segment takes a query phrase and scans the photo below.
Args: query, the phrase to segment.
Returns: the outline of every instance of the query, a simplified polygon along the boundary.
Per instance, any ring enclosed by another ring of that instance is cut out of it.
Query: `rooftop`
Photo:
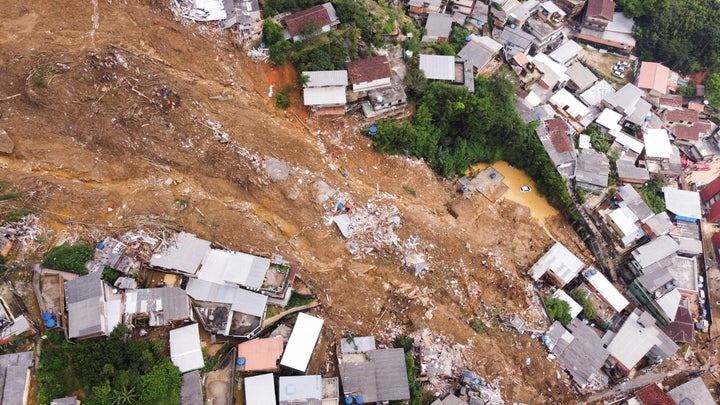
[[[612,21],[613,19],[615,5],[612,0],[588,0],[587,7],[585,15],[589,17],[596,17],[604,19],[608,21]]]
[[[614,129],[620,130],[621,127],[619,123],[622,119],[622,115],[614,110],[607,108],[605,108],[598,117],[595,121],[597,124],[609,130]]]
[[[537,280],[550,270],[560,280],[562,285],[566,284],[574,278],[584,267],[584,263],[563,245],[557,241],[532,267],[530,271],[534,280]]]
[[[493,59],[502,48],[501,44],[489,37],[472,35],[471,37],[471,41],[467,42],[457,55],[458,57],[471,64],[474,69],[482,69],[489,61]]]
[[[551,327],[546,334],[549,340],[549,350],[556,355],[558,361],[570,374],[575,382],[582,388],[586,388],[594,382],[595,376],[599,374],[602,366],[609,355],[608,351],[604,348],[600,338],[592,327],[575,318],[568,325],[567,331],[557,320]]]
[[[641,268],[646,268],[659,261],[676,253],[678,248],[677,242],[667,235],[662,235],[650,241],[650,242],[635,249],[632,253],[633,258],[637,261]]]
[[[316,24],[320,27],[335,25],[339,23],[335,10],[331,3],[324,3],[298,12],[285,17],[284,22],[291,37],[295,37],[301,34],[303,27],[307,24],[312,23]]]
[[[656,384],[651,384],[636,393],[636,397],[641,401],[643,405],[677,405],[673,399],[666,393]]]
[[[646,157],[650,158],[665,159],[669,159],[672,154],[672,150],[670,141],[667,130],[663,129],[647,129],[643,136],[643,140],[645,145]]]
[[[630,83],[627,84],[614,93],[607,94],[603,100],[605,102],[619,112],[628,114],[634,110],[635,105],[640,99],[644,95],[644,91]]]
[[[443,14],[431,12],[428,14],[425,26],[426,33],[421,40],[432,42],[436,41],[440,38],[449,38],[453,22],[452,16],[448,14]]]
[[[305,71],[301,73],[308,78],[305,87],[320,87],[335,86],[346,87],[348,84],[348,74],[347,70],[336,70],[332,71]]]
[[[581,93],[580,98],[585,103],[590,106],[595,106],[600,105],[603,99],[607,97],[611,94],[615,92],[614,88],[611,84],[604,80],[600,80],[600,81],[591,86],[590,88]]]
[[[347,62],[347,68],[349,79],[352,84],[356,84],[389,78],[391,77],[391,73],[390,62],[386,56],[377,56],[368,58]]]
[[[668,83],[670,79],[670,69],[659,63],[644,61],[641,63],[638,75],[637,84],[639,88],[657,92],[664,95],[668,93]]]
[[[564,88],[562,88],[550,98],[550,103],[554,105],[559,109],[564,111],[571,117],[577,119],[581,119],[588,115],[591,111],[587,107]]]
[[[179,368],[181,373],[202,368],[205,365],[201,348],[198,324],[193,324],[169,331],[170,352],[172,362]]]
[[[283,337],[277,336],[270,338],[262,338],[252,339],[239,344],[237,348],[237,356],[244,359],[244,371],[269,371],[278,369],[278,362],[283,353],[284,345]]]
[[[668,211],[683,219],[694,220],[698,220],[702,218],[702,211],[701,207],[700,196],[697,191],[682,190],[672,187],[663,187],[663,191],[665,199],[667,211]]]
[[[593,272],[589,271],[584,273],[589,283],[598,293],[615,311],[620,312],[628,306],[629,302],[605,276],[597,270]]]
[[[669,394],[672,399],[680,405],[714,405],[716,403],[704,382],[703,382],[702,377],[697,377],[669,391]]]
[[[183,320],[191,318],[190,302],[184,289],[173,287],[166,287],[164,288],[155,288],[135,290],[128,290],[125,294],[125,316],[130,317],[137,315],[147,315],[149,319],[148,321],[150,326],[159,326],[166,325],[173,321]]]
[[[201,378],[199,371],[195,370],[182,375],[183,380],[181,388],[181,405],[197,405],[203,403],[203,398]]]
[[[205,257],[210,251],[211,242],[198,238],[190,233],[180,232],[174,242],[173,242],[163,250],[155,253],[150,260],[150,266],[176,271],[189,275],[194,275],[200,267]]]
[[[301,372],[305,372],[315,347],[319,338],[324,321],[323,319],[311,316],[304,313],[299,313],[296,322],[280,363],[282,365]]]
[[[578,156],[577,165],[575,175],[575,181],[603,188],[607,187],[608,183],[610,165],[609,160],[605,155],[599,152],[590,149],[588,150],[583,150]]]
[[[245,398],[245,405],[259,405],[276,404],[275,387],[275,383],[274,374],[270,373],[253,376],[244,378]],[[282,386],[282,379],[288,377],[281,377],[281,388]]]
[[[451,81],[455,79],[455,57],[447,55],[431,55],[421,54],[419,57],[419,69],[424,72],[427,79],[434,80],[444,80]]]
[[[566,72],[570,79],[577,87],[579,91],[583,91],[587,89],[593,85],[598,79],[589,69],[580,62],[577,61],[570,65],[570,66]]]
[[[308,106],[325,106],[344,105],[347,101],[345,88],[337,86],[335,87],[307,87],[303,88],[303,105]]]
[[[319,375],[307,375],[303,376],[281,376],[279,379],[279,405],[306,404],[308,405],[315,404],[319,405],[322,400],[322,377]],[[268,402],[263,403],[268,405]]]
[[[627,318],[620,329],[609,344],[607,348],[611,355],[628,370],[634,368],[637,363],[655,347],[664,344],[660,336],[665,334],[656,326],[654,318],[646,312],[635,310]]]

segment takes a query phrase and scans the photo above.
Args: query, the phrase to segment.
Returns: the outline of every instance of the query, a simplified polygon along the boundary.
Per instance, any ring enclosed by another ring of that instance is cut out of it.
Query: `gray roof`
[[[26,403],[25,391],[28,378],[29,369],[33,363],[33,352],[24,352],[0,355],[0,384],[2,384],[2,389],[0,392],[0,399],[2,404],[14,405],[18,405]]]
[[[548,271],[553,272],[557,278],[561,280],[562,285],[566,284],[574,278],[584,267],[584,263],[561,243],[557,241],[533,266],[530,271],[533,279],[537,280]]]
[[[344,105],[347,101],[345,88],[339,87],[307,87],[303,89],[303,105],[308,106],[327,106]]]
[[[626,160],[621,159],[616,162],[617,166],[618,176],[621,180],[624,179],[631,179],[637,181],[648,181],[650,178],[649,171],[645,168],[635,166],[633,163]]]
[[[349,338],[345,338],[341,339],[341,353],[364,353],[368,351],[376,349],[375,338],[372,336],[366,336],[360,337],[356,336],[351,339]]]
[[[177,287],[170,288],[155,288],[125,291],[125,311],[126,315],[140,314],[149,314],[149,326],[160,326],[169,324],[172,321],[188,319],[191,317],[189,300],[186,291]]]
[[[340,373],[344,395],[353,396],[362,396],[363,400],[370,403],[378,401],[375,373],[375,366],[372,362],[366,361],[364,362],[344,362],[340,364]]]
[[[466,44],[457,55],[458,57],[471,64],[474,69],[482,69],[488,62],[494,58],[502,47],[503,46],[491,38],[482,36],[484,37],[473,36],[471,41]]]
[[[680,405],[714,405],[716,403],[704,382],[703,382],[702,377],[697,377],[669,391],[668,393],[671,398]]]
[[[590,70],[581,63],[577,61],[571,65],[565,73],[569,76],[571,81],[575,84],[580,92],[584,91],[592,86],[598,79]]]
[[[447,55],[429,55],[421,54],[419,57],[419,69],[424,72],[427,79],[436,80],[455,80],[455,57]]]
[[[655,354],[659,354],[668,355],[668,352],[673,352],[673,345],[675,351],[679,348],[673,343],[668,341],[667,335],[658,328],[652,315],[647,312],[637,309],[630,314],[616,334],[612,338],[607,347],[608,350],[614,358],[628,370],[633,368],[640,360],[654,349],[660,349],[661,345],[663,350],[655,350]]]
[[[639,99],[635,104],[634,108],[624,111],[627,116],[627,121],[639,126],[643,124],[646,120],[647,116],[650,114],[652,107],[650,103],[643,99]]]
[[[442,400],[438,399],[431,404],[432,405],[468,405],[468,403],[467,402],[460,399],[454,395],[450,394],[443,399]]]
[[[187,284],[186,291],[189,296],[196,300],[201,301],[231,304],[231,311],[244,313],[250,315],[262,317],[264,313],[267,302],[267,296],[257,293],[245,290],[241,288],[229,285],[215,283],[204,280],[194,279],[190,279]]]
[[[607,94],[602,100],[619,112],[627,114],[633,111],[638,101],[645,92],[629,82],[616,92]]]
[[[261,289],[264,280],[271,263],[269,259],[240,252],[230,251],[218,249],[211,249],[207,256],[201,268],[197,273],[197,278],[215,283],[224,284],[240,285],[252,289]],[[330,90],[326,88],[309,89],[307,88],[303,90]]]
[[[672,187],[663,187],[663,191],[665,199],[667,210],[678,216],[699,220],[702,216],[702,212],[699,192],[696,191],[682,190]]]
[[[582,48],[576,41],[570,40],[563,44],[551,53],[549,55],[552,59],[558,62],[558,63],[565,64],[577,56],[582,49]]]
[[[368,359],[375,365],[375,371],[378,400],[383,401],[398,401],[410,399],[409,387],[407,375],[404,350],[400,348],[376,350],[367,352]]]
[[[98,334],[104,334],[105,331],[102,320],[104,312],[104,302],[98,298],[92,298],[87,300],[71,304],[67,306],[68,318],[68,336],[71,338],[81,338]]]
[[[649,220],[645,221],[645,225],[657,236],[664,235],[670,232],[673,225],[666,211],[653,215]]]
[[[507,58],[514,56],[515,54],[527,51],[532,45],[534,38],[532,35],[523,31],[519,28],[511,28],[507,26],[499,33],[501,34],[495,36],[500,43],[504,45]]]
[[[617,193],[621,196],[622,200],[621,205],[625,205],[630,208],[632,212],[636,215],[639,220],[643,222],[654,215],[652,211],[642,198],[635,188],[631,185],[626,185],[618,188]]]
[[[422,41],[428,41],[432,42],[439,38],[449,38],[451,31],[453,20],[452,16],[448,14],[441,14],[430,12],[428,15],[425,27],[427,33],[423,37]]]
[[[637,247],[632,253],[633,258],[637,261],[641,268],[646,268],[655,263],[676,253],[679,246],[669,235],[662,235],[644,245]]]
[[[193,371],[189,372],[182,375],[183,380],[181,388],[181,405],[204,405],[200,374],[198,370]]]
[[[604,154],[591,150],[583,150],[578,156],[575,177],[576,182],[582,183],[603,188],[607,187],[610,167],[609,160]]]
[[[279,401],[280,405],[320,405],[322,400],[322,377],[319,375],[307,375],[305,376],[281,376],[279,379]]]
[[[196,273],[204,259],[210,250],[211,242],[198,238],[190,233],[180,232],[176,240],[162,252],[158,252],[151,257],[150,265],[168,270],[178,271],[186,274],[193,275]]]
[[[94,272],[74,279],[65,281],[65,287],[64,291],[66,303],[68,305],[86,300],[92,298],[99,298],[103,297],[103,283],[101,280],[102,272]]]
[[[274,375],[270,373],[254,376],[245,378],[244,382],[245,390],[245,405],[257,405],[276,404],[275,385]],[[282,391],[282,379],[286,377],[281,377],[281,381],[280,386]]]
[[[586,90],[580,95],[580,99],[589,106],[596,106],[600,104],[604,98],[611,94],[615,92],[615,90],[610,83],[604,80],[601,80]]]
[[[72,397],[68,397],[58,398],[51,401],[50,405],[77,405],[77,397],[75,396],[70,396]]]
[[[573,379],[579,386],[583,387],[590,383],[592,376],[599,372],[609,354],[608,350],[604,348],[600,337],[593,329],[575,317],[568,325],[569,332],[557,321],[553,324],[546,335],[551,340],[551,352],[556,355],[559,363],[569,372]]]
[[[648,292],[652,293],[661,288],[661,292],[665,292],[665,285],[671,282],[674,278],[667,268],[651,266],[653,271],[645,271],[642,275],[637,278],[637,280]],[[661,263],[667,261],[671,263],[671,258],[666,258],[656,263]]]
[[[333,71],[305,71],[301,74],[308,77],[305,87],[316,87],[339,86],[345,88],[348,84],[348,75],[347,70],[335,70]]]

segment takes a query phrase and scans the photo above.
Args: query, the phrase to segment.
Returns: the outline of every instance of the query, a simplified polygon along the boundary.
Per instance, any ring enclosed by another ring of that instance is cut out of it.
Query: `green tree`
[[[586,291],[579,289],[575,289],[569,294],[578,304],[582,306],[583,310],[582,309],[581,316],[585,319],[591,321],[595,320],[595,311],[594,306],[592,302],[588,297]]]
[[[720,73],[713,73],[706,78],[705,85],[706,92],[705,97],[710,104],[716,109],[720,109]]]
[[[607,134],[602,132],[596,124],[592,124],[587,127],[583,133],[590,136],[591,146],[597,151],[605,154],[609,151],[611,144],[610,140]]]
[[[649,181],[642,186],[638,191],[645,202],[654,213],[664,212],[666,209],[664,197],[662,194],[662,189],[665,185],[665,180],[661,174],[654,174]]]
[[[411,67],[408,71],[404,79],[404,82],[408,96],[417,99],[421,98],[422,96],[428,88],[430,84],[423,71],[416,67]]]
[[[286,109],[290,106],[290,102],[286,94],[280,93],[276,93],[274,97],[275,101],[277,107],[284,109]]]
[[[284,40],[284,31],[282,27],[274,22],[272,19],[268,18],[264,21],[263,28],[263,39],[267,46],[269,46]]]
[[[471,34],[470,31],[462,27],[455,25],[452,31],[451,36],[448,42],[453,46],[455,53],[459,53],[461,49],[465,46],[466,42],[466,38]]]
[[[560,299],[552,297],[546,297],[544,300],[546,309],[549,317],[554,320],[560,321],[563,325],[567,325],[571,321],[570,311],[570,307],[568,303]]]
[[[288,56],[292,46],[289,41],[283,40],[273,44],[269,46],[268,55],[271,61],[279,65],[283,66],[286,64]]]
[[[80,274],[87,274],[88,271],[84,264],[93,257],[95,249],[93,245],[83,243],[72,245],[65,243],[61,245],[53,247],[45,256],[42,265],[55,269],[68,271]]]

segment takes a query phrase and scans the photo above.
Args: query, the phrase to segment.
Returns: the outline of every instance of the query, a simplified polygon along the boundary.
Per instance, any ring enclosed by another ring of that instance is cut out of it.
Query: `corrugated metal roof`
[[[368,359],[374,364],[378,401],[400,401],[410,399],[409,387],[407,375],[404,350],[400,348],[376,350],[367,352]]]
[[[102,321],[102,316],[104,313],[104,305],[99,296],[95,298],[90,298],[84,301],[75,302],[67,306],[68,318],[68,338],[81,338],[103,332],[105,332]]]
[[[267,296],[242,289],[242,288],[225,284],[225,285],[197,279],[190,279],[187,284],[186,291],[189,296],[198,301],[213,302],[233,305],[230,310],[261,317],[263,316],[267,300]]]
[[[222,284],[226,282],[243,286],[253,289],[260,289],[264,281],[268,269],[271,263],[269,259],[256,256],[240,252],[235,252],[217,249],[212,249],[197,274],[198,279],[206,280],[215,283]]]
[[[232,303],[231,310],[237,312],[255,316],[262,318],[267,304],[268,297],[262,294],[256,293],[238,288],[235,292]]]
[[[372,403],[378,401],[375,373],[375,365],[371,362],[367,361],[365,362],[345,362],[340,364],[340,373],[344,395],[353,396],[362,396],[364,402]]]
[[[276,403],[274,375],[271,373],[244,378],[245,396],[245,405],[263,405],[274,404]]]
[[[595,274],[591,275],[587,278],[590,284],[606,302],[618,312],[622,311],[630,303],[601,272],[596,271]]]
[[[204,405],[200,372],[196,370],[183,374],[183,382],[181,388],[181,405]]]
[[[549,54],[551,58],[561,64],[565,64],[577,56],[582,49],[582,47],[574,41],[569,40],[556,49],[556,50]]]
[[[702,218],[702,212],[700,198],[700,194],[696,191],[682,190],[672,187],[663,187],[663,191],[665,199],[667,210],[671,212],[677,216],[694,219],[698,220]]]
[[[202,368],[204,365],[204,361],[201,349],[198,324],[192,324],[187,326],[171,330],[169,334],[170,349],[172,362],[179,368],[181,373]]]
[[[150,326],[158,326],[165,325],[174,320],[188,319],[191,315],[190,311],[189,300],[186,291],[180,288],[174,287],[170,288],[155,288],[125,291],[125,312],[126,316],[147,313],[149,316],[149,322]]]
[[[563,285],[571,280],[583,269],[584,265],[582,261],[558,241],[547,253],[541,257],[531,269],[532,279],[537,280],[548,271],[552,271],[556,276],[562,280]]]
[[[304,373],[306,369],[318,340],[324,321],[323,319],[311,316],[304,313],[299,313],[281,361],[281,365],[294,369]]]
[[[345,338],[341,339],[341,353],[364,353],[368,351],[376,349],[376,344],[374,336],[357,336],[350,338]]]
[[[343,87],[307,87],[303,89],[304,106],[315,106],[332,105],[345,104],[347,100],[346,97],[346,89]]]
[[[165,251],[154,254],[149,262],[151,266],[157,267],[169,270],[173,270],[192,275],[196,273],[204,259],[210,250],[211,242],[198,238],[190,233],[181,232],[178,236],[175,242],[170,245]]]
[[[645,268],[667,257],[676,253],[679,246],[669,235],[662,235],[644,245],[638,247],[632,252],[633,258],[637,261],[641,268]]]
[[[101,298],[103,295],[103,283],[101,280],[102,272],[94,272],[74,279],[65,281],[64,288],[66,303],[68,305],[86,300],[92,298]]]
[[[307,76],[308,79],[305,87],[316,87],[339,86],[345,88],[348,84],[348,74],[347,70],[334,70],[332,71],[306,71],[302,72],[302,75]]]
[[[436,80],[455,80],[455,56],[437,55],[427,55],[421,54],[419,61],[419,69],[424,72],[427,79]]]

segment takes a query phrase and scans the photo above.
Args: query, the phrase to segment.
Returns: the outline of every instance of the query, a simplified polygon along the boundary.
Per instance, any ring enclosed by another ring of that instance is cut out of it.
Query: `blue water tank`
[[[104,249],[104,243],[100,242],[102,243],[98,243],[97,248],[97,249],[101,250]]]
[[[260,48],[266,48],[266,44],[263,42],[260,43]]]
[[[468,370],[464,372],[464,377],[469,378],[473,377],[472,376],[472,372]]]
[[[374,125],[369,128],[369,133],[372,135],[376,134],[378,130],[377,126]]]
[[[46,320],[45,325],[48,328],[52,328],[56,326],[56,324],[55,320],[51,318],[51,319]]]
[[[476,385],[481,383],[481,380],[477,378],[476,378],[473,380],[473,384],[477,384]]]
[[[52,319],[52,314],[53,313],[45,311],[47,312],[43,312],[42,317],[43,320],[46,321],[50,319]]]
[[[341,212],[345,212],[346,211],[345,207],[343,203],[338,203],[337,206],[337,210]]]
[[[466,42],[470,42],[472,40],[471,36],[466,36],[465,39]]]
[[[244,357],[240,357],[236,359],[236,364],[241,366],[245,364],[246,360]]]
[[[361,404],[364,403],[363,398],[361,395],[359,395],[355,397],[355,400],[357,404]]]
[[[491,172],[493,173],[490,173],[490,177],[491,179],[495,179],[497,175],[495,172]]]
[[[352,404],[353,402],[353,398],[350,396],[345,396],[344,402],[346,403],[344,404]]]

